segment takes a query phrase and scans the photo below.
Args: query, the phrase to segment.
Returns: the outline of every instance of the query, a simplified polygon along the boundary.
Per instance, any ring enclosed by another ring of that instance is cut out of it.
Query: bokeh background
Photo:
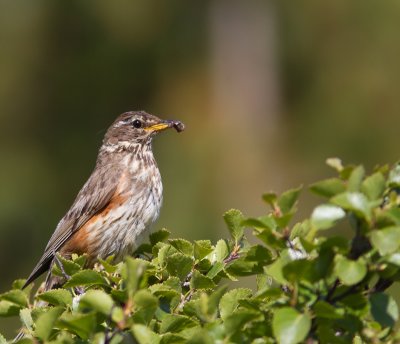
[[[226,235],[221,214],[230,207],[239,208],[248,216],[262,215],[266,208],[260,199],[262,193],[271,190],[280,191],[332,175],[324,163],[326,157],[339,156],[346,162],[364,163],[368,169],[378,164],[395,162],[399,157],[400,101],[400,1],[361,1],[275,0],[158,1],[154,0],[37,0],[0,0],[0,292],[7,290],[12,280],[28,276],[56,225],[91,172],[105,130],[119,113],[129,110],[142,109],[166,118],[176,118],[186,123],[188,129],[180,135],[170,131],[157,138],[154,148],[164,182],[164,207],[156,228],[166,227],[177,237],[215,240]],[[308,216],[315,199],[305,194],[302,198],[301,214]],[[7,334],[14,330],[10,321],[0,319],[0,330]]]

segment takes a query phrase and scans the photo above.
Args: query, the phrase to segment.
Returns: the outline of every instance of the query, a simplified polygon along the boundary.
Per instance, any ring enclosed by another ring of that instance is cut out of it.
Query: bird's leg
[[[57,265],[61,271],[63,275],[63,277],[67,280],[71,279],[71,276],[67,274],[63,266],[63,265],[58,256],[55,252],[54,254],[54,260]],[[83,287],[75,287],[74,289],[76,294],[79,295],[85,294],[84,293],[85,291]]]
[[[54,257],[54,261],[61,271],[63,276],[66,280],[68,280],[72,277],[68,275],[65,270],[62,263],[59,258],[56,252],[53,252]]]
[[[77,295],[81,295],[85,293],[85,290],[83,286],[76,286],[78,287],[74,287],[75,294]]]

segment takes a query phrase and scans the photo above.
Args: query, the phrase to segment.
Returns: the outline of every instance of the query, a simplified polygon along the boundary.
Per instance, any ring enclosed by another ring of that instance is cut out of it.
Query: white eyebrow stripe
[[[131,118],[127,118],[129,119],[122,120],[116,123],[114,127],[116,127],[116,128],[126,124],[130,122],[131,120]]]

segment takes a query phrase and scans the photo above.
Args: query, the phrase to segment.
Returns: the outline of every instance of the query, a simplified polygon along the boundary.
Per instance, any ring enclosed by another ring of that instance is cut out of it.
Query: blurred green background
[[[400,124],[400,46],[397,41],[400,30],[400,3],[396,1],[299,0],[253,1],[225,0],[218,1],[92,0],[51,0],[0,1],[0,250],[1,292],[8,289],[12,280],[27,276],[35,264],[55,227],[90,174],[105,130],[120,113],[129,110],[145,110],[165,118],[181,119],[188,129],[180,135],[169,131],[156,139],[154,149],[164,181],[164,207],[156,228],[166,227],[177,237],[215,240],[226,234],[221,214],[230,207],[238,208],[250,216],[262,215],[265,210],[259,195],[268,190],[282,191],[332,174],[323,162],[327,157],[339,156],[346,162],[364,163],[368,167],[398,160],[398,135]],[[315,201],[314,197],[302,195],[301,215],[308,216]],[[0,331],[10,334],[11,322],[1,319]]]

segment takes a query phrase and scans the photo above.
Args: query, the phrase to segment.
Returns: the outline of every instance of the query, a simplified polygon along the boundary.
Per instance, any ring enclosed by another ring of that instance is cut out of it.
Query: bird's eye
[[[139,120],[137,119],[133,121],[132,124],[134,128],[138,128],[137,129],[142,127],[142,122]]]

